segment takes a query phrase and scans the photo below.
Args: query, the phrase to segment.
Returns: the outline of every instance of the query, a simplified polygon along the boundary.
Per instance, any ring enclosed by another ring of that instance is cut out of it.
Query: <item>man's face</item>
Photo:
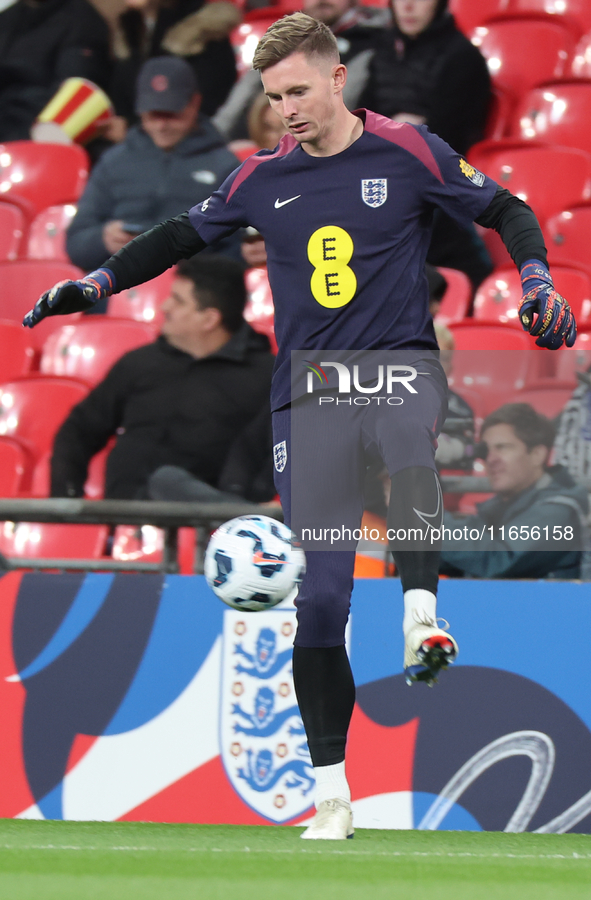
[[[509,496],[517,494],[531,487],[544,474],[544,467],[548,454],[548,449],[540,444],[528,450],[526,444],[517,437],[512,426],[507,424],[498,424],[486,429],[482,436],[482,440],[486,445],[488,453],[485,462],[486,470],[493,492]]]
[[[271,107],[284,124],[286,130],[300,143],[319,143],[331,130],[334,124],[336,113],[335,96],[343,87],[336,88],[336,77],[343,66],[332,64],[331,60],[316,58],[310,59],[300,52],[296,52],[262,72],[263,87],[268,97]]]
[[[161,327],[161,334],[173,341],[178,340],[185,341],[202,335],[205,316],[210,310],[199,310],[193,282],[188,278],[176,277],[172,284],[170,294],[161,305],[161,309],[164,314],[164,321]]]
[[[141,122],[143,130],[148,134],[156,146],[166,151],[172,149],[189,135],[196,125],[201,98],[196,94],[188,105],[179,112],[152,111],[141,114]]]
[[[355,5],[355,0],[303,0],[303,12],[312,17],[322,22],[330,27],[340,19],[348,9]]]
[[[393,11],[395,20],[398,27],[402,33],[412,38],[416,37],[429,26],[435,15],[439,0],[392,0]]]

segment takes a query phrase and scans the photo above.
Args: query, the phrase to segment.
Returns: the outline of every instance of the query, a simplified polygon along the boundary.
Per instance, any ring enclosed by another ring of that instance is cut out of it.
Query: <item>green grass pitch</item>
[[[0,899],[5,900],[214,900],[370,900],[481,900],[591,900],[591,836],[484,833],[357,830],[354,841],[301,842],[301,828],[287,827],[218,826],[133,823],[94,823],[0,820]]]

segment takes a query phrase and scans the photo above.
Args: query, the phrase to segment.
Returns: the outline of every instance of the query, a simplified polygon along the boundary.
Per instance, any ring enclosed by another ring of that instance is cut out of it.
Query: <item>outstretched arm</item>
[[[140,235],[108,259],[102,267],[79,280],[61,282],[43,294],[33,309],[25,317],[23,325],[31,328],[47,316],[68,314],[89,309],[98,299],[152,279],[177,263],[180,259],[190,257],[207,246],[190,223],[187,212],[156,226],[151,230]]]

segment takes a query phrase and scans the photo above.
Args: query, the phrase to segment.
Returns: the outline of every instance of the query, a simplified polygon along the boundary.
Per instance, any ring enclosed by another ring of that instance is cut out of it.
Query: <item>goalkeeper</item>
[[[459,652],[454,638],[437,625],[436,599],[440,553],[430,538],[442,522],[441,492],[435,462],[436,439],[445,418],[447,389],[428,306],[428,287],[424,271],[434,207],[438,207],[464,226],[473,221],[497,230],[521,273],[524,288],[519,317],[538,345],[552,350],[575,344],[576,324],[568,303],[554,289],[539,225],[530,207],[475,169],[424,126],[395,123],[368,110],[348,111],[342,98],[347,69],[340,63],[336,41],[328,28],[301,12],[275,21],[260,41],[253,59],[271,106],[287,130],[275,151],[261,150],[235,170],[209,199],[133,240],[85,279],[58,284],[43,295],[23,323],[32,328],[46,316],[88,309],[99,299],[152,278],[238,228],[252,225],[266,242],[278,348],[271,393],[273,415],[275,478],[287,523],[296,528],[291,494],[300,516],[309,507],[315,517],[337,509],[342,534],[360,527],[364,455],[379,453],[392,481],[388,525],[397,535],[409,529],[422,535],[413,545],[391,543],[404,595],[405,670],[408,681],[432,682]],[[355,543],[343,541],[342,546],[313,548],[296,602],[298,619],[293,658],[294,683],[315,771],[317,815],[303,836],[309,839],[343,839],[353,834],[350,794],[344,764],[347,733],[355,699],[355,687],[344,644],[353,578]],[[398,382],[392,404],[371,402],[376,374],[353,369],[357,392],[339,397],[342,364],[327,363],[336,351],[355,361],[367,351],[414,373],[411,387]],[[308,390],[315,371],[334,404],[322,407]],[[291,366],[300,351],[309,370]]]

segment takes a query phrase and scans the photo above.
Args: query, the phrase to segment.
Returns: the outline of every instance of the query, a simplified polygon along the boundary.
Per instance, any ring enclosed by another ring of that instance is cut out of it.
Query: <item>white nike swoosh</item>
[[[436,474],[435,478],[437,489],[437,507],[434,513],[428,513],[417,509],[413,507],[413,510],[418,517],[422,520],[424,524],[431,528],[434,527],[427,519],[434,519],[439,515],[442,501],[442,493],[440,483]]]
[[[281,201],[277,198],[274,205],[275,209],[278,209],[291,202],[301,197],[303,195],[298,195],[283,201]]]

